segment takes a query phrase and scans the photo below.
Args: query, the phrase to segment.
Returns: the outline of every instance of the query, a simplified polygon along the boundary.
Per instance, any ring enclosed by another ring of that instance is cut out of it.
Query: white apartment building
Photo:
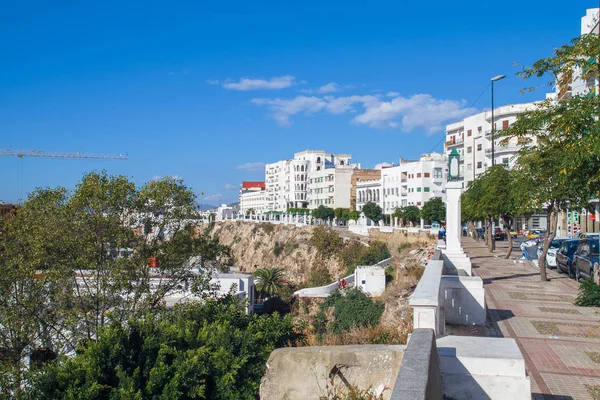
[[[307,208],[309,204],[308,193],[308,173],[325,169],[334,168],[337,166],[349,165],[351,156],[347,154],[337,154],[327,153],[321,150],[308,150],[294,154],[293,160],[285,160],[266,165],[265,170],[266,198],[266,211],[285,211],[290,208]]]
[[[409,161],[401,159],[399,166],[386,167],[382,169],[382,177],[378,180],[359,181],[356,185],[357,195],[357,208],[359,212],[367,202],[374,202],[380,206],[385,214],[392,214],[398,208],[413,205],[421,207],[429,200],[434,197],[445,199],[446,167],[446,155],[435,153],[422,155],[418,161]]]
[[[447,161],[444,154],[434,153],[422,155],[418,161],[408,161],[401,159],[399,165],[382,169],[382,182],[383,204],[382,208],[385,214],[392,214],[395,209],[410,205],[421,207],[429,200],[434,197],[439,197],[445,200],[445,190]]]
[[[313,209],[317,208],[321,205],[331,208],[350,208],[351,179],[355,166],[339,165],[334,168],[327,168],[309,172],[308,177],[309,181],[308,198],[308,208]]]
[[[446,125],[446,134],[445,151],[447,155],[455,148],[460,155],[460,176],[465,184],[474,180],[488,168],[492,166],[491,115],[491,110],[470,116],[461,121]],[[504,139],[501,135],[501,131],[509,127],[517,118],[519,114],[535,106],[535,103],[518,104],[502,106],[494,109],[494,122],[495,126],[494,149],[495,164],[503,164],[510,168],[514,167],[516,154],[522,146],[532,146],[536,143],[533,138],[511,138],[506,144],[500,144]]]
[[[254,214],[258,215],[263,214],[266,210],[266,197],[265,182],[248,182],[244,181],[240,190],[239,201],[239,215],[245,216],[248,212],[248,210],[254,210]]]

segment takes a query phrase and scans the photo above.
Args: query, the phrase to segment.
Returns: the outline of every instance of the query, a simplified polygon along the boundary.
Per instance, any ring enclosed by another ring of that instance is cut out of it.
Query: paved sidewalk
[[[509,337],[516,340],[524,356],[532,384],[532,397],[536,400],[600,400],[600,308],[576,307],[573,302],[578,292],[578,284],[563,274],[559,274],[554,270],[548,270],[549,282],[541,282],[538,269],[529,261],[518,262],[521,254],[517,244],[510,259],[505,261],[507,243],[498,242],[497,250],[493,254],[489,252],[482,241],[478,242],[469,238],[463,238],[463,248],[471,257],[474,274],[481,277],[484,281],[488,311],[488,323],[486,327],[465,327],[457,330],[457,334],[464,334]]]

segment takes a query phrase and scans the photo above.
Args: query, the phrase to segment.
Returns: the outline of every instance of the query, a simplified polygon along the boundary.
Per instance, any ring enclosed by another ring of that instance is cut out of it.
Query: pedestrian
[[[342,289],[346,289],[345,288],[347,284],[345,280],[346,279],[342,279]]]

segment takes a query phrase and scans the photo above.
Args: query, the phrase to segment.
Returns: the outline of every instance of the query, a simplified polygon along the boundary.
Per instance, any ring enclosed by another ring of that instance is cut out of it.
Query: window
[[[472,147],[470,146],[468,147],[467,148],[467,152],[468,154],[472,153]]]
[[[477,128],[479,133],[483,132],[482,131],[482,127],[480,126]]]
[[[428,187],[424,187],[424,192],[430,192],[430,188]]]
[[[470,163],[468,164],[467,165],[466,170],[469,171],[473,170],[472,169],[472,164]]]
[[[430,173],[426,172],[425,174],[424,172],[424,177],[426,178],[430,177]]]
[[[509,126],[509,122],[508,120],[504,120],[503,122],[502,120],[502,129],[507,129]]]
[[[469,137],[472,136],[472,130],[468,130],[467,132],[467,136]]]
[[[482,144],[477,144],[477,151],[481,151],[482,149]]]
[[[477,162],[477,167],[478,169],[482,168],[482,162]]]
[[[421,173],[417,173],[417,178],[420,178],[421,177]]]
[[[502,161],[503,164],[508,167],[509,163],[509,158],[503,158]]]
[[[417,192],[421,192],[421,187],[417,187]]]
[[[417,202],[417,206],[421,206],[421,202]]]
[[[402,205],[403,207],[407,206],[407,200],[405,199],[402,200]]]
[[[434,179],[441,179],[442,177],[442,168],[435,168],[434,171]]]

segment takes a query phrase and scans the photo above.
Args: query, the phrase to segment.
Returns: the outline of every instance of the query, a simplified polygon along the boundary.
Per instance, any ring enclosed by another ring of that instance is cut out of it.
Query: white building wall
[[[308,208],[313,209],[317,208],[321,205],[331,208],[350,208],[350,202],[351,180],[353,169],[352,167],[338,166],[334,168],[323,169],[308,173]]]
[[[492,165],[491,152],[492,147],[491,134],[491,111],[486,111],[466,118],[463,120],[446,126],[446,134],[445,153],[449,154],[455,148],[460,155],[460,174],[466,184],[475,179],[484,172]],[[514,167],[517,151],[523,146],[532,146],[536,144],[534,138],[524,139],[511,138],[505,145],[500,143],[505,139],[500,136],[502,130],[516,121],[519,114],[535,106],[535,103],[524,103],[522,104],[508,105],[499,107],[494,110],[494,121],[496,125],[494,152],[495,163],[506,165],[510,168]]]
[[[382,294],[385,289],[385,268],[378,266],[357,266],[355,272],[355,286],[360,288],[365,293],[371,296],[377,296]]]
[[[376,180],[372,180],[358,181],[356,184],[356,209],[361,212],[363,207],[367,202],[372,202],[378,205],[383,208],[382,182],[381,178]]]
[[[266,190],[245,190],[240,195],[240,214],[245,216],[249,209],[253,209],[257,215],[263,214],[267,210],[266,197]]]

